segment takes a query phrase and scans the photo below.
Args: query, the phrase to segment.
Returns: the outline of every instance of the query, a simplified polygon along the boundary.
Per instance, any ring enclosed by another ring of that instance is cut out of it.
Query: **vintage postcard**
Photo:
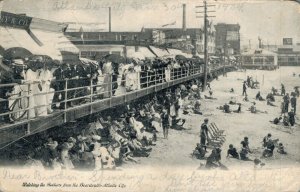
[[[38,192],[42,191],[57,192],[89,191],[102,192],[197,192],[296,192],[300,191],[300,45],[300,1],[266,0],[118,0],[0,0],[0,192]]]

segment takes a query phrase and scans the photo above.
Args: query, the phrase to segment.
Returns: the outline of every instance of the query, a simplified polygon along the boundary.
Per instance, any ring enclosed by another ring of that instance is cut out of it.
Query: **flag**
[[[161,26],[163,27],[170,26],[171,25],[175,25],[176,23],[176,21],[173,22],[168,24],[165,24]]]

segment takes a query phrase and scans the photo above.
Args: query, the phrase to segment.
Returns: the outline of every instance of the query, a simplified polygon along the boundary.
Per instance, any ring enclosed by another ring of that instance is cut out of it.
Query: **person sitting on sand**
[[[261,96],[260,91],[256,94],[256,100],[263,101],[265,101],[265,99]]]
[[[272,139],[271,137],[272,137],[271,133],[268,133],[267,136],[266,135],[263,139],[263,147],[266,147],[267,145],[268,141]]]
[[[226,113],[231,113],[230,107],[226,102],[223,107],[223,111]]]
[[[200,108],[201,104],[199,100],[197,100],[194,105],[193,111],[195,114],[199,114],[202,115],[203,114],[200,110]]]
[[[232,157],[238,159],[239,159],[239,155],[236,149],[236,147],[235,149],[231,143],[229,146],[229,148],[227,152],[227,158],[231,156]]]
[[[244,140],[241,142],[242,148],[240,152],[240,159],[243,160],[251,160],[247,157],[248,153],[253,153],[250,151],[248,137],[244,137]]]
[[[273,94],[271,93],[269,93],[266,97],[267,101],[268,99],[272,102],[275,102],[275,98]]]
[[[250,109],[251,113],[267,113],[267,111],[262,111],[257,109],[256,107],[256,103],[254,101],[253,104],[250,108],[249,111]]]
[[[206,153],[205,148],[205,146],[201,145],[199,144],[201,143],[197,143],[197,145],[193,153],[197,159],[203,159]]]
[[[232,93],[234,93],[234,89],[232,87],[229,92]]]
[[[289,120],[288,116],[284,115],[283,120],[283,125],[285,126],[289,126]]]
[[[268,97],[267,100],[267,105],[275,107],[277,107]]]
[[[241,113],[241,103],[238,103],[238,109],[233,111],[233,112],[237,113]]]
[[[251,113],[257,113],[256,107],[256,103],[254,101],[253,104],[250,108]]]
[[[273,152],[275,148],[275,144],[278,140],[279,139],[273,140],[270,138],[266,141],[264,148],[265,147],[264,151],[263,152],[262,157],[271,157],[273,156]]]
[[[216,100],[218,99],[210,96],[208,96],[204,95],[205,100],[206,99]]]
[[[221,157],[221,150],[220,148],[216,148],[214,149],[213,149],[211,153],[207,159],[205,167],[208,168],[213,168],[220,167],[223,165],[220,163]]]
[[[272,88],[271,90],[273,95],[278,95],[278,90],[273,87]]]
[[[277,116],[273,121],[269,121],[276,125],[279,124],[282,119],[282,117],[277,118]]]
[[[243,97],[243,101],[244,101],[248,102],[249,100],[247,95],[245,95],[244,99]]]
[[[284,149],[284,147],[282,143],[279,143],[279,145],[277,151],[279,154],[287,154],[287,153]]]

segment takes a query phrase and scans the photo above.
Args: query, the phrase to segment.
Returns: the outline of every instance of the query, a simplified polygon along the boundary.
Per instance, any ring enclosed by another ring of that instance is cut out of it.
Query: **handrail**
[[[8,84],[0,84],[0,88],[11,86],[27,86],[28,89],[24,91],[24,95],[21,94],[17,97],[10,97],[6,99],[0,98],[0,105],[5,102],[15,101],[29,103],[24,109],[20,108],[13,111],[9,111],[0,113],[0,117],[7,115],[12,115],[18,113],[29,113],[29,110],[36,110],[39,108],[48,107],[59,104],[66,110],[72,109],[72,107],[68,107],[68,103],[73,102],[79,102],[82,106],[82,102],[91,103],[105,99],[110,99],[115,96],[119,96],[121,94],[115,95],[120,86],[119,85],[125,84],[124,88],[126,89],[126,77],[122,80],[122,75],[118,75],[116,81],[112,81],[113,77],[112,74],[102,74],[95,78],[74,78],[62,80],[57,80],[53,79],[51,83],[63,82],[62,88],[64,89],[52,91],[43,91],[35,93],[31,93],[27,90],[31,90],[32,86],[40,82],[27,82],[23,84],[12,83]],[[189,76],[203,73],[203,66],[192,66],[194,67],[168,68],[155,69],[138,72],[133,72],[136,76],[133,83],[135,87],[131,90],[127,91],[121,95],[126,95],[127,93],[136,91],[167,82],[175,81]],[[58,94],[62,100],[43,103],[39,103],[33,106],[29,105],[31,99],[37,97],[42,96],[48,97],[47,96]],[[74,81],[78,82],[83,80],[87,82],[85,86],[74,85],[70,86],[70,81]],[[27,119],[27,122],[32,118],[28,115],[21,120]],[[92,82],[96,79],[98,79],[98,83]],[[119,87],[113,87],[117,83]],[[218,68],[224,68],[222,66]],[[145,73],[142,76],[141,73]]]

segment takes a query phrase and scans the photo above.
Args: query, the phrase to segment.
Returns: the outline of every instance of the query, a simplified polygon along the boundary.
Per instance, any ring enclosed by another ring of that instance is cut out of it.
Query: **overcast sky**
[[[196,9],[195,6],[201,5],[201,1],[191,0],[5,0],[2,3],[2,10],[17,13],[26,13],[26,15],[63,22],[68,22],[85,23],[102,23],[96,27],[108,31],[108,7],[112,7],[112,31],[140,31],[142,27],[160,27],[166,24],[176,22],[176,24],[169,27],[182,27],[182,4],[185,3],[187,7],[187,27],[199,27],[203,25],[203,19],[196,18],[196,11],[202,11],[201,8]],[[241,27],[240,31],[241,35],[242,44],[248,44],[250,38],[252,44],[258,44],[258,35],[262,38],[265,43],[274,44],[282,44],[282,37],[290,37],[294,39],[294,42],[300,42],[300,4],[292,1],[260,1],[247,0],[243,1],[208,1],[208,4],[215,4],[215,7],[209,7],[209,10],[214,10],[217,12],[209,14],[217,16],[213,19],[213,25],[219,22],[232,23],[239,23]]]

